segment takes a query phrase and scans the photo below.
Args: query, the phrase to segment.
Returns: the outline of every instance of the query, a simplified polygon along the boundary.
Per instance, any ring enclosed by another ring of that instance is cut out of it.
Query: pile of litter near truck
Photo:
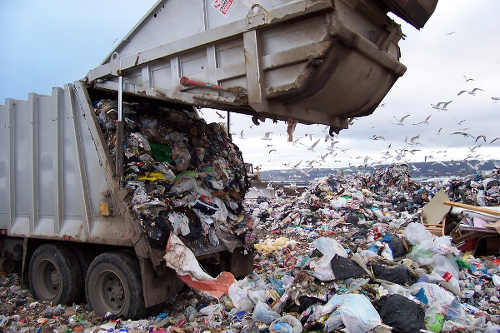
[[[344,175],[339,174],[315,180],[299,197],[287,197],[278,190],[276,197],[251,199],[244,202],[242,214],[252,219],[255,228],[247,231],[247,240],[251,239],[256,255],[252,273],[238,280],[216,279],[206,273],[180,239],[189,236],[173,226],[168,244],[179,251],[181,260],[194,260],[184,267],[191,284],[171,302],[142,319],[115,318],[110,314],[100,318],[84,306],[44,306],[19,287],[16,275],[3,276],[0,290],[0,325],[9,331],[25,331],[29,328],[50,328],[58,331],[117,332],[303,332],[421,332],[497,332],[500,327],[500,262],[499,255],[500,186],[500,170],[453,180],[445,184],[420,185],[412,180],[406,165],[395,165],[372,174]],[[129,139],[134,138],[133,146],[145,153],[152,137],[130,132]],[[143,180],[145,188],[158,188],[164,179]],[[128,182],[138,182],[144,171],[135,170]],[[451,201],[461,192],[466,203]],[[172,173],[180,172],[169,162]],[[98,103],[97,112],[103,112]]]

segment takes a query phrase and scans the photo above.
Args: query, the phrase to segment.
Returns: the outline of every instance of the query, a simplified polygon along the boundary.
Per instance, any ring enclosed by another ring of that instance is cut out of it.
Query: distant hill
[[[449,177],[456,176],[464,176],[497,169],[500,165],[500,160],[491,160],[485,161],[471,160],[469,161],[424,162],[408,163],[412,179],[413,178]],[[324,168],[302,169],[276,170],[260,171],[261,179],[267,181],[293,181],[304,182],[312,180],[319,177],[324,177],[341,170],[347,174],[359,172],[371,172],[375,169],[388,167],[390,165],[377,165],[377,166],[341,168]]]

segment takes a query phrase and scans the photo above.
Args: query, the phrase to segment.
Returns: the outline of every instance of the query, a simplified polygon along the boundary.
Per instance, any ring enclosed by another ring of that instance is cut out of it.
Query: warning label
[[[225,16],[227,16],[234,2],[234,0],[213,0],[212,2],[212,6],[220,13]]]

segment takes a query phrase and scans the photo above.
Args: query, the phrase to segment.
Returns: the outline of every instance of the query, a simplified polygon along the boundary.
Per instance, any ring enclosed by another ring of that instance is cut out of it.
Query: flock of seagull
[[[340,142],[337,137],[333,137],[328,134],[328,128],[324,126],[319,138],[317,133],[297,137],[291,141],[292,146],[304,147],[313,153],[323,139],[325,143],[331,142],[325,148],[326,152],[309,160],[303,160],[296,162],[281,163],[284,167],[291,168],[306,174],[311,170],[327,163],[345,163],[346,152],[351,149],[337,146]],[[359,155],[353,158],[357,163],[348,163],[349,167],[361,166],[365,167],[388,163],[392,158],[392,162],[406,162],[417,153],[423,152],[420,134],[414,136],[406,137],[401,148],[396,149],[392,143],[388,144],[386,149],[380,153],[380,158]],[[469,132],[470,128],[463,127],[467,120],[457,121],[458,128],[449,132],[450,136],[461,136],[466,139],[471,139],[467,155],[463,158],[466,162],[481,157],[476,150],[486,144],[490,145],[500,141],[500,137],[488,138],[484,135],[473,135]],[[394,120],[393,125],[400,126],[429,126],[433,116],[432,112],[421,121],[409,122],[410,114],[406,114],[400,117],[393,116]],[[447,149],[437,150],[424,156],[424,162],[446,165],[442,160],[447,157]],[[276,146],[273,142],[273,131],[267,131],[261,139],[270,143],[266,145],[267,154],[278,153]],[[433,110],[448,111],[454,100],[441,101],[430,105]],[[457,97],[464,95],[476,96],[480,93],[485,93],[483,89],[475,87],[469,90],[464,89],[457,92]],[[367,139],[375,141],[387,141],[384,136],[374,134]],[[247,139],[244,129],[238,134],[230,133],[241,140]],[[444,134],[445,130],[441,127],[434,132],[436,136]],[[464,75],[465,83],[474,82],[473,78]],[[500,101],[500,97],[491,97],[493,103]],[[217,112],[219,119],[225,119],[225,116]],[[477,170],[478,164],[474,165],[470,164],[470,167]],[[381,103],[379,107],[385,107],[387,103]],[[349,123],[353,124],[354,118]]]

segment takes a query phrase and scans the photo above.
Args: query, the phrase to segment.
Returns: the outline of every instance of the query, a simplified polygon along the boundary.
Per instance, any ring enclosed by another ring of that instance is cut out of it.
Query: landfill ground
[[[421,222],[422,207],[438,194],[439,187],[431,185],[423,186],[412,181],[405,166],[393,166],[368,177],[364,175],[350,176],[335,175],[314,181],[308,188],[294,196],[287,196],[278,190],[274,198],[261,197],[249,199],[245,202],[246,213],[253,216],[257,222],[253,233],[246,236],[255,250],[255,262],[252,274],[231,284],[227,294],[218,299],[198,295],[195,291],[187,288],[170,304],[156,308],[141,320],[97,316],[84,304],[70,306],[54,305],[35,300],[29,291],[21,288],[18,274],[2,274],[0,281],[0,326],[4,332],[298,332],[408,332],[430,331],[435,332],[498,332],[500,328],[500,284],[498,248],[490,255],[474,257],[471,244],[453,244],[451,236],[432,235]],[[491,174],[455,180],[444,186],[450,198],[491,207],[499,205],[499,170]],[[445,213],[446,225],[445,232],[467,223],[471,218],[468,212],[455,212]]]

